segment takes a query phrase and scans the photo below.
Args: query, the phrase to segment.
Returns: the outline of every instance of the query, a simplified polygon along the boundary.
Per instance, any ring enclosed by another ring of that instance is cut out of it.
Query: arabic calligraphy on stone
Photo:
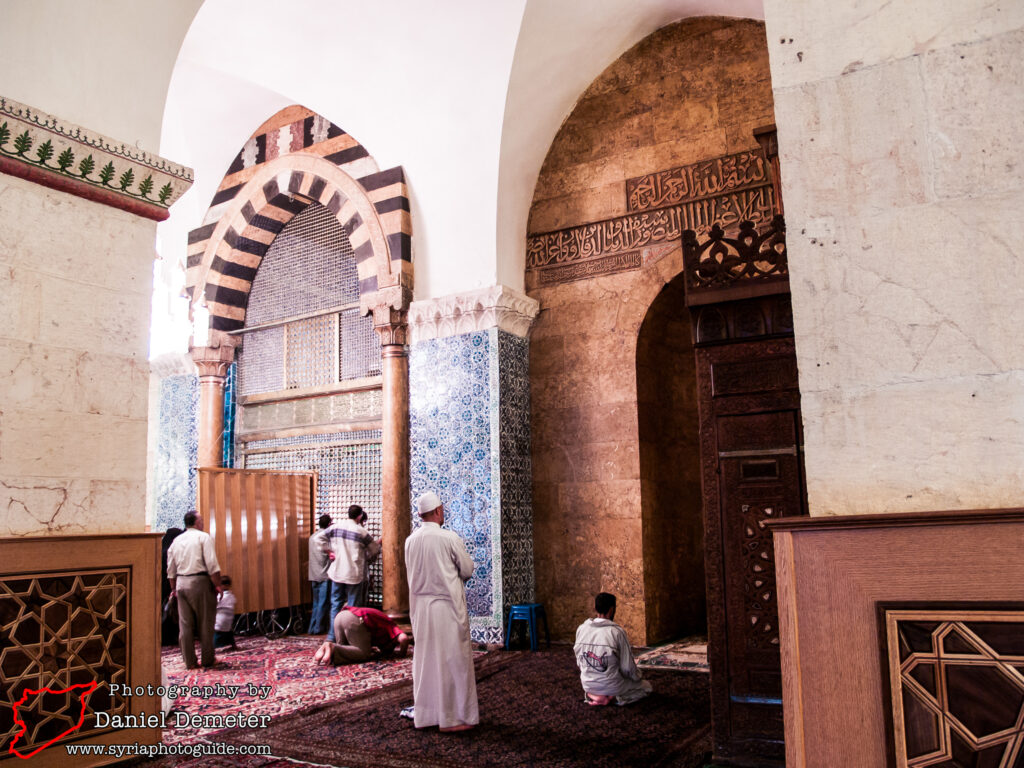
[[[612,253],[634,250],[652,244],[680,239],[684,229],[691,229],[706,233],[715,222],[727,229],[745,219],[758,223],[770,221],[773,214],[771,186],[763,186],[663,209],[638,213],[531,237],[528,241],[526,265],[528,269],[585,260]]]
[[[635,212],[683,203],[766,183],[768,179],[767,165],[759,152],[747,151],[686,166],[666,170],[627,180],[627,209]]]

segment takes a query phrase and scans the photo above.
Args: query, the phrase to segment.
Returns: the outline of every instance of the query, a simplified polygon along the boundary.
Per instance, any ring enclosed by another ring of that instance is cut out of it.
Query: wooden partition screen
[[[160,534],[116,534],[100,535],[0,538],[0,765],[30,765],[35,768],[98,765],[115,761],[115,754],[70,755],[67,745],[157,744],[162,736],[159,727],[124,727],[125,716],[159,713],[161,701],[152,691],[161,684],[160,653]]]
[[[213,538],[222,574],[230,574],[237,601],[236,613],[275,609],[308,602],[311,598],[308,582],[308,556],[307,539],[311,533],[315,510],[316,473],[285,473],[272,471],[204,468],[199,470],[199,509]]]
[[[1024,764],[1024,558],[1020,556],[1024,533],[1024,509],[791,519],[768,524],[774,531],[782,650],[787,768],[918,768],[963,765],[1011,768]]]

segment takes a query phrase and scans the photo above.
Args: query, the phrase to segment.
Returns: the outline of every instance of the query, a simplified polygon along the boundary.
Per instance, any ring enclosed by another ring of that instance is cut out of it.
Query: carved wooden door
[[[729,691],[734,717],[744,732],[777,739],[782,738],[780,652],[772,539],[766,521],[802,513],[797,437],[797,413],[791,410],[765,413],[727,416],[717,419],[724,566],[726,578],[725,593],[729,659]]]
[[[746,765],[782,764],[783,752],[780,657],[773,546],[766,520],[807,513],[802,468],[800,419],[795,354],[792,338],[774,338],[699,347],[697,351],[705,493],[706,551],[709,591],[709,653],[711,658],[715,756]]]

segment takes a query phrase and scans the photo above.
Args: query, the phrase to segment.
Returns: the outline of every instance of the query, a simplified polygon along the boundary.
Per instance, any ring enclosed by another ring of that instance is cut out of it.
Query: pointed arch
[[[411,221],[408,194],[401,166],[381,172],[363,147],[333,124],[303,108],[290,106],[266,122],[240,151],[213,200],[202,226],[191,233],[189,239],[187,289],[193,302],[204,296],[210,313],[210,330],[228,332],[244,326],[248,297],[257,268],[274,238],[297,213],[312,201],[329,208],[346,231],[355,252],[360,282],[360,302],[364,314],[382,305],[400,311],[406,309],[412,296]]]

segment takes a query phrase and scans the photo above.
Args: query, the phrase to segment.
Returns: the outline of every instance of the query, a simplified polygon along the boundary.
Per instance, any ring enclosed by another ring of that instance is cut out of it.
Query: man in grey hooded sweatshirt
[[[642,678],[641,671],[637,668],[625,630],[613,621],[616,608],[616,599],[614,595],[602,592],[595,597],[596,618],[587,619],[577,630],[574,650],[587,703],[596,706],[610,705],[614,700],[620,706],[634,702],[648,695],[652,689],[651,684]]]

